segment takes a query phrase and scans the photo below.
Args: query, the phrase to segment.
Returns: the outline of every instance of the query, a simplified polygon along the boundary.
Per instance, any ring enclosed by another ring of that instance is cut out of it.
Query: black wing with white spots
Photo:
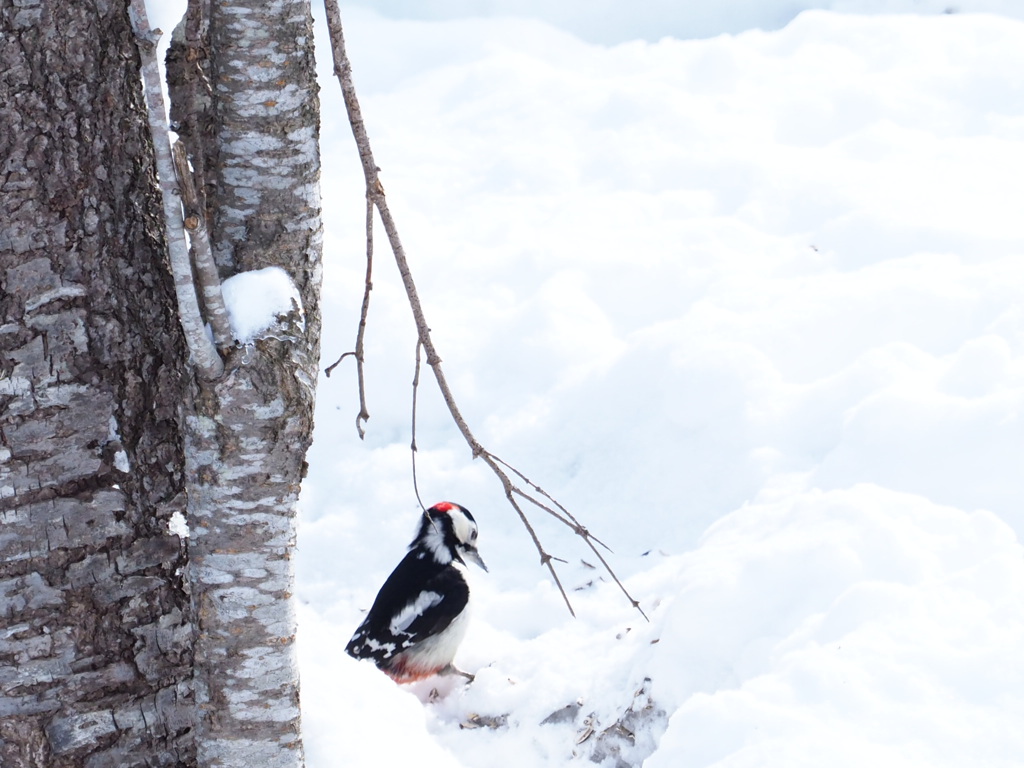
[[[378,666],[385,666],[392,657],[419,644],[445,630],[465,608],[469,598],[469,589],[466,580],[458,568],[450,564],[442,565],[421,551],[414,550],[409,552],[383,585],[366,617],[346,647],[346,653],[358,659],[373,659]]]

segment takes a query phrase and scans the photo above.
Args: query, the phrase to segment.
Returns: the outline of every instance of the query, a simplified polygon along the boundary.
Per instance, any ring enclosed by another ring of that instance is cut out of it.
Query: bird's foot
[[[449,663],[436,674],[445,676],[450,675],[458,675],[465,678],[469,684],[475,680],[475,675],[473,675],[457,668],[451,663]]]

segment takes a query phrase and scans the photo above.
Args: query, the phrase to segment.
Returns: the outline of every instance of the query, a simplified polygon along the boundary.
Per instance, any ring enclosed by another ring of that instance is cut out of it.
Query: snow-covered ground
[[[460,440],[425,369],[419,397],[418,480],[426,504],[449,498],[474,511],[490,573],[475,572],[475,616],[457,662],[477,679],[400,687],[342,649],[412,534],[418,513],[410,473],[410,417],[415,331],[382,231],[378,231],[366,364],[370,418],[364,443],[356,435],[357,396],[351,359],[320,383],[316,435],[301,510],[298,561],[305,742],[309,768],[377,766],[564,766],[593,760],[659,768],[710,766],[1021,766],[1024,758],[1024,323],[1024,10],[1019,3],[737,0],[720,3],[622,3],[491,3],[515,17],[467,18],[479,4],[380,2],[390,19],[360,7],[342,7],[355,79],[378,162],[447,375],[477,438],[555,496],[616,551],[609,559],[652,620],[646,622],[596,569],[590,551],[538,510],[532,518],[549,551],[559,557],[578,618],[571,618],[495,480]],[[321,41],[325,222],[324,363],[353,348],[364,272],[362,179],[327,52]]]

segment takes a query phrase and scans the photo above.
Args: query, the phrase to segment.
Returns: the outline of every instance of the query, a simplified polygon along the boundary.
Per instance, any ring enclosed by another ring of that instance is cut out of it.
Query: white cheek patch
[[[466,544],[472,544],[472,535],[476,528],[476,524],[470,520],[460,509],[453,509],[449,513],[457,541]]]

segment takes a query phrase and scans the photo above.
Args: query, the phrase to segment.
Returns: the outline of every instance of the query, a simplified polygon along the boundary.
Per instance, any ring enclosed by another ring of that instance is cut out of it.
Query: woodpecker
[[[476,521],[468,509],[450,502],[439,502],[424,513],[408,552],[384,583],[367,615],[346,646],[346,653],[358,659],[370,659],[396,682],[407,683],[437,674],[460,674],[472,680],[472,676],[456,668],[452,663],[457,649],[466,632],[470,591],[465,575],[468,560],[488,571],[476,547],[478,532]]]

